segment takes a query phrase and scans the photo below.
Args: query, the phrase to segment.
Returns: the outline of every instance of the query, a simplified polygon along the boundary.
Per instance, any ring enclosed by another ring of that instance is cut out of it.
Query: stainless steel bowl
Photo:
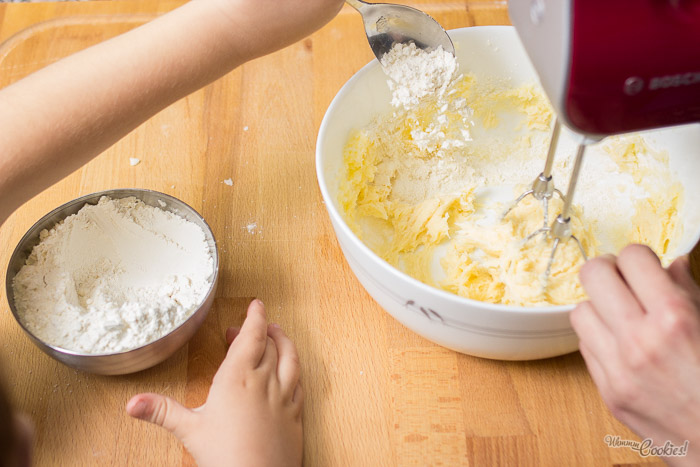
[[[201,325],[213,303],[218,279],[219,263],[216,241],[210,228],[203,218],[192,208],[185,203],[169,195],[147,189],[117,189],[95,193],[78,198],[55,209],[36,222],[22,238],[12,254],[6,276],[6,293],[11,311],[18,323],[36,345],[48,355],[71,367],[96,374],[111,375],[128,374],[152,367],[170,357],[190,339]],[[176,214],[201,227],[205,234],[214,259],[214,276],[209,290],[204,300],[187,320],[168,334],[144,346],[124,352],[109,354],[88,354],[57,347],[41,340],[25,327],[18,315],[14,300],[13,279],[25,263],[32,250],[39,242],[40,231],[49,229],[67,217],[78,212],[85,204],[96,204],[102,196],[119,199],[133,196],[147,204]]]

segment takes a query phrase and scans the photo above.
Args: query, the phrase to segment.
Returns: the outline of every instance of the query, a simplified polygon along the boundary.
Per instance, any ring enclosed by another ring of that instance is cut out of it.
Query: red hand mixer
[[[534,181],[531,189],[520,196],[513,206],[530,194],[545,204],[545,226],[529,236],[526,241],[540,234],[553,238],[554,244],[544,280],[549,276],[557,247],[562,242],[573,238],[578,244],[585,259],[586,254],[578,240],[571,234],[569,212],[586,145],[609,135],[695,122],[700,122],[700,0],[510,0],[508,8],[511,20],[537,73],[557,116],[544,170]],[[551,171],[560,129],[559,121],[582,136],[577,152],[566,196],[554,188]],[[555,194],[563,198],[564,207],[550,227],[547,223],[547,202]]]

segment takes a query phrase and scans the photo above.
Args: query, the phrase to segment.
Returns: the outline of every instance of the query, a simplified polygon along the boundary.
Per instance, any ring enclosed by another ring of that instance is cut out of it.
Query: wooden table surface
[[[203,326],[189,344],[159,366],[130,376],[104,377],[78,372],[49,358],[35,347],[16,324],[0,290],[0,368],[16,407],[32,416],[36,426],[35,459],[37,465],[190,465],[193,461],[173,437],[159,428],[128,418],[123,407],[131,395],[144,391],[161,392],[194,407],[204,402],[212,377],[225,352],[224,329],[242,322],[247,303],[255,296],[266,302],[271,320],[286,329],[300,349],[305,390],[305,466],[478,465],[600,466],[660,463],[658,459],[644,459],[628,449],[609,449],[603,441],[606,434],[639,439],[613,418],[601,400],[579,354],[535,362],[499,362],[470,357],[439,347],[402,327],[372,300],[350,271],[337,244],[316,183],[314,163],[315,136],[327,106],[342,84],[373,57],[365,41],[360,16],[346,6],[335,20],[312,37],[282,51],[250,63],[158,114],[88,165],[27,203],[0,228],[2,278],[12,250],[25,231],[42,215],[62,203],[90,192],[119,187],[143,187],[171,194],[192,205],[208,220],[220,244],[222,271],[216,302]],[[0,5],[0,86],[4,86],[65,55],[122,32],[182,3],[178,1],[110,1]],[[505,1],[432,1],[410,2],[430,13],[447,28],[508,23]],[[139,166],[130,166],[129,157],[141,158]],[[222,183],[233,178],[233,187]]]

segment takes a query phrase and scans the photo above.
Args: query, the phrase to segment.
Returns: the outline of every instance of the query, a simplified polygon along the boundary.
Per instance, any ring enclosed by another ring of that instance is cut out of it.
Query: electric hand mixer
[[[576,241],[585,260],[586,255],[582,245],[571,233],[569,213],[586,146],[610,135],[700,121],[700,0],[509,0],[509,14],[557,116],[544,170],[534,181],[531,189],[520,196],[513,205],[530,195],[544,203],[545,225],[526,239],[542,234],[552,238],[554,243],[544,278],[548,278],[558,246],[569,239]],[[554,187],[551,171],[560,129],[559,121],[581,136],[566,196]],[[563,208],[551,226],[547,225],[548,201],[555,193],[564,200]]]

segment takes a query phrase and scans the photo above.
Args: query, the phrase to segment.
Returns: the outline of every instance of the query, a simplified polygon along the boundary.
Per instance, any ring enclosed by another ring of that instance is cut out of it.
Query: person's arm
[[[648,247],[633,245],[624,249],[617,258],[610,256],[590,260],[581,270],[581,280],[590,300],[579,305],[571,314],[571,322],[580,339],[580,350],[603,399],[614,415],[644,439],[651,438],[653,446],[663,446],[668,440],[678,448],[688,441],[688,449],[684,456],[662,456],[671,465],[700,466],[700,289],[691,276],[687,257],[679,258],[665,271],[654,253]]]
[[[276,50],[304,37],[330,20],[344,4],[339,0],[195,0],[145,25],[59,61],[0,91],[0,225],[19,206],[41,191],[76,170],[161,109],[218,78],[246,61]]]

